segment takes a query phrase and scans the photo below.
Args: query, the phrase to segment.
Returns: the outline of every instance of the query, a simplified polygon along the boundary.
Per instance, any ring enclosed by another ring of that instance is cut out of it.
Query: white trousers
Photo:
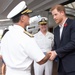
[[[45,63],[46,64],[40,65],[34,61],[34,66],[33,64],[34,68],[34,74],[37,75],[43,75],[44,70],[45,71],[45,75],[52,75],[52,72],[53,62],[49,60]]]

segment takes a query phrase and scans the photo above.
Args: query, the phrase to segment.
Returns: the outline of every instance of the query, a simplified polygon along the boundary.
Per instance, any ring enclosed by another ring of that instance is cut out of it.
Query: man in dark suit
[[[57,5],[51,8],[51,12],[55,21],[58,25],[54,30],[54,47],[52,51],[50,53],[51,55],[50,60],[54,60],[56,57],[57,55],[58,59],[58,75],[75,75],[75,20],[74,20],[67,18],[67,17],[65,13],[65,8],[61,5]]]

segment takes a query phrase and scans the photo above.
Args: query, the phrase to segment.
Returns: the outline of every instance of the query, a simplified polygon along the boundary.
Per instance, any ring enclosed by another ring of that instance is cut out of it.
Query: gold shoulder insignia
[[[35,37],[33,35],[26,31],[23,32],[28,35],[30,37]]]

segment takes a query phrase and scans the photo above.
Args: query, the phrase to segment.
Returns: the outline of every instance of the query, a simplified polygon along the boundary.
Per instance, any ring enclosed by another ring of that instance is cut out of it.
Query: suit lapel
[[[56,32],[55,32],[57,37],[56,38],[58,44],[60,45],[60,29],[59,25]]]
[[[64,27],[62,32],[61,39],[61,41],[63,37],[67,27]]]
[[[67,19],[64,25],[63,32],[62,30],[61,41],[63,39],[64,35],[64,34],[66,31],[69,24],[69,19]]]

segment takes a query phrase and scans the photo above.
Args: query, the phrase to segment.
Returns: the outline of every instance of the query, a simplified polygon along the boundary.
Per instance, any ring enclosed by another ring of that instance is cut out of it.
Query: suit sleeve
[[[71,35],[70,41],[64,46],[57,49],[56,51],[59,57],[61,58],[67,55],[68,54],[75,53],[75,21],[73,21],[70,27],[70,32],[69,30],[70,34],[70,37]]]

